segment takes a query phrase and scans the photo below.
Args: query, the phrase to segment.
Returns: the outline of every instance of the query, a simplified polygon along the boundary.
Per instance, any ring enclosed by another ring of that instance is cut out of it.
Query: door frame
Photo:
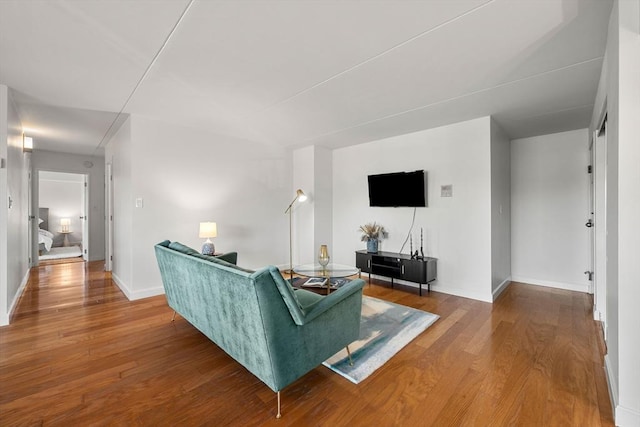
[[[89,174],[83,174],[83,185],[84,185],[83,189],[82,212],[81,217],[83,234],[82,239],[82,257],[84,261],[89,261],[89,232],[90,228],[89,219],[88,212],[89,214],[89,189],[90,187],[89,182],[90,178]]]
[[[607,316],[607,264],[606,260],[607,216],[606,202],[607,196],[606,190],[607,186],[607,118],[605,114],[601,124],[594,132],[594,186],[593,190],[594,204],[594,285],[594,319],[601,322],[604,335],[606,342],[607,334],[606,320]]]
[[[40,172],[51,172],[78,175],[83,176],[83,181],[86,185],[83,189],[81,205],[85,212],[81,215],[88,219],[82,220],[83,238],[82,256],[84,261],[88,261],[90,256],[89,245],[90,237],[89,228],[89,220],[88,209],[90,205],[90,186],[89,184],[90,174],[69,170],[43,167],[32,170],[33,182],[33,196],[32,200],[33,204],[33,209],[39,209],[40,205]],[[33,260],[32,267],[37,267],[39,264],[39,244],[37,240],[37,223],[35,220],[33,226],[35,231],[31,237]],[[86,238],[86,247],[84,246]]]
[[[113,190],[112,167],[112,163],[108,162],[105,166],[105,247],[105,271],[112,271],[113,267],[113,244],[114,246],[113,237]]]

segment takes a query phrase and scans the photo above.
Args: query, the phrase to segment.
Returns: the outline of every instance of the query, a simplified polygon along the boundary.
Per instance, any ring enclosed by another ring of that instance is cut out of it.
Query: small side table
[[[69,247],[70,245],[68,238],[68,235],[72,232],[68,231],[64,231],[60,233],[64,235],[63,243],[63,247]]]

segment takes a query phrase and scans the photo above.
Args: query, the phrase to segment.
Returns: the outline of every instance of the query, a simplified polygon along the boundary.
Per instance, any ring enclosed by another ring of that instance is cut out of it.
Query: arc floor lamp
[[[297,189],[295,198],[294,198],[285,211],[285,214],[289,213],[289,251],[290,265],[289,272],[291,281],[293,278],[293,274],[292,251],[292,211],[293,205],[297,202],[295,201],[302,202],[307,201],[307,197],[301,189]]]

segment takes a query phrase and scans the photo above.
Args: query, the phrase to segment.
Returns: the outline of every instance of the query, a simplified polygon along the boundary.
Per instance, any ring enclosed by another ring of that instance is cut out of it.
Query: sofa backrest
[[[194,326],[273,389],[278,387],[271,351],[276,341],[279,347],[278,329],[285,325],[293,326],[301,320],[303,314],[292,289],[275,267],[271,266],[253,272],[224,261],[202,256],[192,249],[178,243],[170,243],[165,241],[155,246],[156,253],[168,304]]]

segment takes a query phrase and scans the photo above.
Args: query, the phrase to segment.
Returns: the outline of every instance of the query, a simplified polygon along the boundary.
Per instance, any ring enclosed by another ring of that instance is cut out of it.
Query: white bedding
[[[53,239],[53,234],[50,232],[46,230],[39,229],[39,243],[43,243],[46,250],[46,251],[50,251],[52,245]]]

